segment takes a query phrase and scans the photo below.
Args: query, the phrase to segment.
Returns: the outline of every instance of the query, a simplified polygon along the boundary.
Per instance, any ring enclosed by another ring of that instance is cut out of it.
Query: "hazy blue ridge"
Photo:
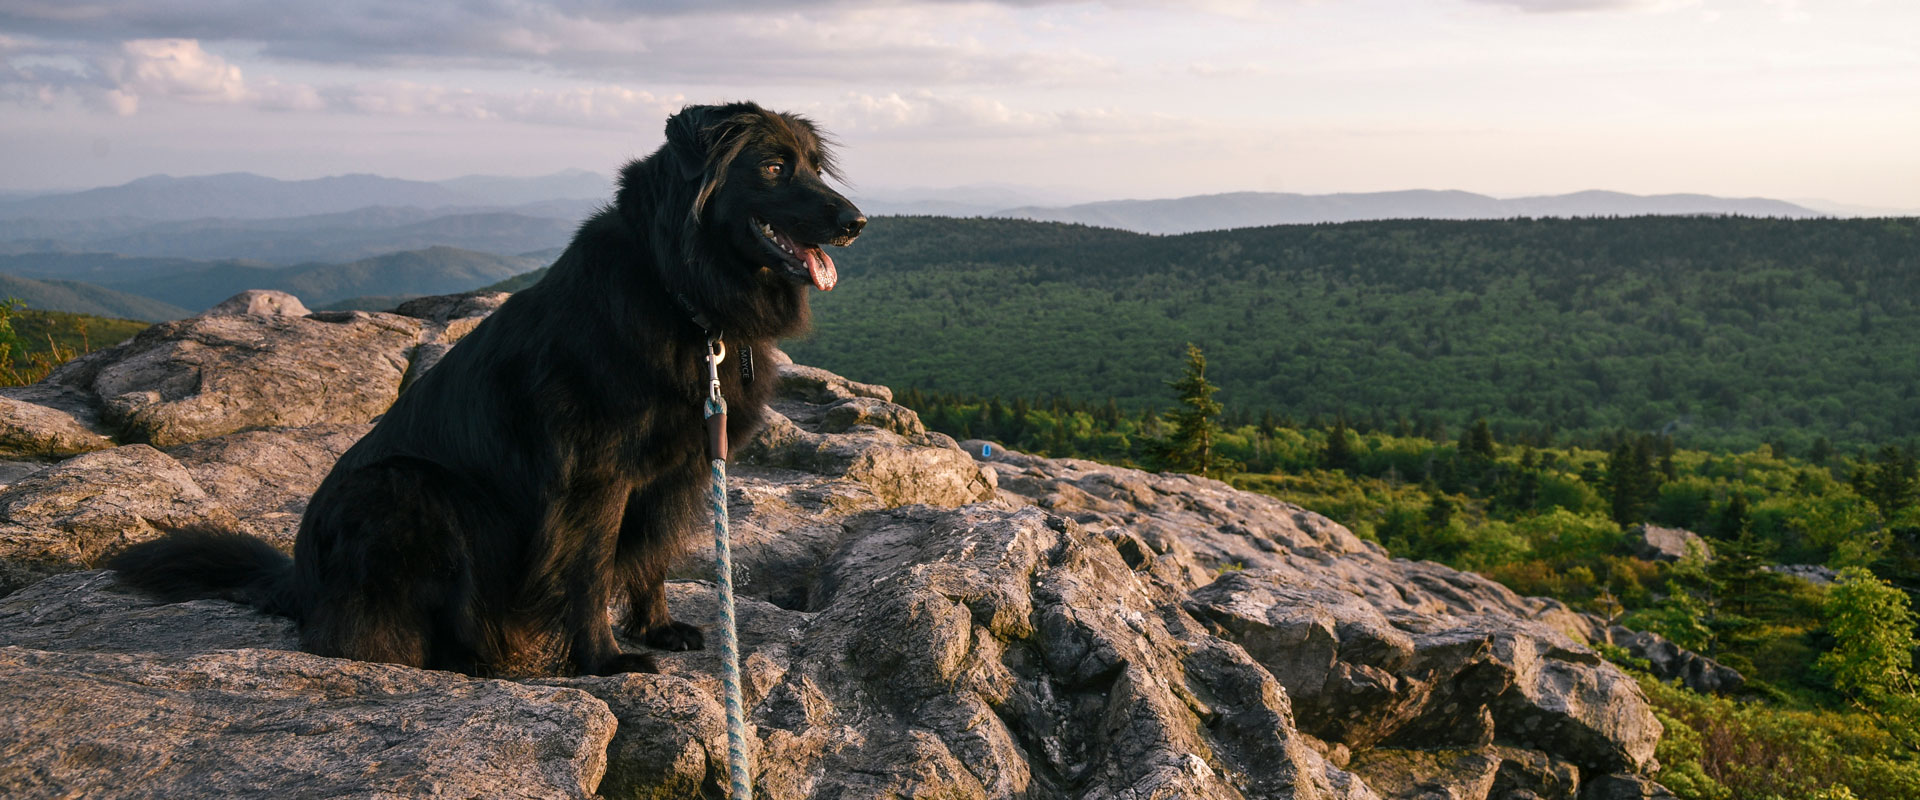
[[[60,280],[37,280],[0,273],[0,297],[20,301],[29,309],[70,312],[102,317],[148,321],[159,321],[182,318],[191,314],[187,309],[149,298],[79,282]]]

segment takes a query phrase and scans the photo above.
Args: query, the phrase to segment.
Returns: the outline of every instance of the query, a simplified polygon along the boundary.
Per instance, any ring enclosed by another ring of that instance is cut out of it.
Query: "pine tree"
[[[1633,440],[1623,438],[1611,449],[1606,472],[1612,518],[1623,527],[1644,521],[1652,499],[1658,496],[1658,479],[1652,463],[1652,447],[1646,436]]]
[[[1811,447],[1808,458],[1811,463],[1824,466],[1834,455],[1832,444],[1826,437],[1822,436],[1815,439]]]
[[[1206,358],[1198,346],[1188,343],[1184,374],[1180,379],[1168,383],[1176,392],[1178,405],[1166,415],[1173,430],[1160,448],[1161,459],[1172,469],[1199,474],[1211,474],[1223,470],[1224,464],[1213,449],[1220,433],[1218,419],[1224,407],[1212,398],[1218,388],[1206,380]]]
[[[1353,452],[1348,436],[1348,430],[1344,417],[1339,417],[1329,432],[1325,449],[1322,453],[1321,461],[1324,468],[1351,472],[1357,465],[1357,460]]]
[[[1747,499],[1744,493],[1735,491],[1731,495],[1715,521],[1713,531],[1716,537],[1723,540],[1733,540],[1738,538],[1749,529],[1749,508]]]
[[[1854,474],[1852,482],[1857,492],[1872,502],[1880,511],[1884,518],[1890,519],[1902,510],[1920,500],[1920,462],[1897,446],[1887,445],[1879,450],[1872,463],[1863,467]]]
[[[1775,610],[1784,599],[1784,577],[1765,568],[1776,543],[1757,536],[1748,525],[1730,540],[1719,543],[1715,548],[1714,559],[1708,566],[1708,572],[1721,588],[1720,595],[1721,619],[1717,621],[1722,630],[1731,633],[1751,627],[1763,615]]]
[[[1495,456],[1495,440],[1487,421],[1483,418],[1479,418],[1475,422],[1467,437],[1465,450],[1471,455],[1491,461]]]

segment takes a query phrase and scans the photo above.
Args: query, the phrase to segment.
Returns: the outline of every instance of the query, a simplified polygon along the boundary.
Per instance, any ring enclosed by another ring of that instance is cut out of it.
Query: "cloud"
[[[249,80],[239,68],[190,39],[135,39],[92,53],[11,39],[0,40],[0,101],[46,108],[74,102],[122,116],[138,114],[144,105],[169,102],[237,106],[280,112],[331,112],[395,116],[427,115],[479,120],[506,120],[579,127],[623,128],[656,122],[686,102],[681,95],[664,96],[620,85],[604,84],[562,89],[534,89],[515,92],[489,92],[401,80],[367,81],[317,85],[273,79]]]
[[[248,93],[239,68],[202,49],[197,41],[189,39],[148,39],[123,42],[119,53],[100,60],[101,72],[115,85],[109,91],[117,110],[124,115],[133,113],[141,96],[160,96],[192,103],[226,104],[237,103],[247,99]]]
[[[1010,27],[1010,14],[1055,0],[1005,0],[1001,2],[898,2],[850,0],[629,3],[616,0],[481,0],[472,3],[455,0],[339,0],[329,3],[259,3],[194,0],[18,0],[0,7],[0,29],[48,39],[78,42],[166,39],[243,43],[264,58],[361,67],[536,68],[594,80],[739,84],[789,83],[812,80],[864,80],[879,76],[919,83],[1059,81],[1111,71],[1107,62],[1043,47],[1000,49],[980,44]],[[1168,5],[1172,2],[1133,2],[1127,6]]]
[[[665,97],[616,85],[605,85],[563,90],[534,90],[511,93],[491,93],[401,81],[384,81],[323,88],[315,93],[327,109],[373,115],[429,115],[481,120],[504,120],[578,127],[628,129],[640,124],[653,124],[680,108],[686,100],[678,95]]]
[[[1621,11],[1654,8],[1665,4],[1660,0],[1469,0],[1481,4],[1501,6],[1529,13],[1554,13],[1588,11]]]
[[[894,93],[879,95],[852,93],[816,112],[833,121],[834,131],[849,134],[910,135],[916,139],[967,138],[1077,134],[1120,136],[1163,133],[1190,129],[1191,123],[1166,115],[1133,113],[1103,108],[1033,111],[1014,108],[997,99],[971,95],[951,96],[923,90],[906,94]]]

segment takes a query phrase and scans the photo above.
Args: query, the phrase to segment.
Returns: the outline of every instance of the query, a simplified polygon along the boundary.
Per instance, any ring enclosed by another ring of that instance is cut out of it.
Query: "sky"
[[[660,145],[665,117],[684,105],[745,99],[812,117],[839,140],[843,169],[856,191],[991,184],[1036,187],[1057,200],[1169,197],[1230,191],[1353,192],[1427,188],[1513,196],[1597,189],[1826,200],[1882,208],[1920,209],[1920,4],[1909,0],[1161,0],[960,2],[899,0],[332,0],[0,0],[0,192],[117,185],[145,175],[247,171],[289,180],[355,172],[434,181],[466,174],[535,175],[576,168],[606,173]]]

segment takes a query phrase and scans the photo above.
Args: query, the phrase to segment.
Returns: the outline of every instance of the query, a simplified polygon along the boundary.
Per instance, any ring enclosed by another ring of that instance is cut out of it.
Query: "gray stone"
[[[0,645],[65,652],[146,653],[182,656],[245,648],[298,650],[298,636],[290,619],[262,614],[234,603],[212,599],[163,605],[118,584],[110,571],[85,571],[48,578],[0,599]]]
[[[1675,800],[1675,796],[1663,786],[1642,775],[1632,774],[1611,774],[1600,776],[1588,782],[1580,794],[1580,800]]]
[[[109,431],[101,420],[97,404],[89,394],[74,388],[52,383],[42,383],[29,386],[0,388],[0,457],[35,459],[60,458],[115,446]]]
[[[0,795],[15,797],[147,798],[152,797],[415,797],[588,798],[603,776],[616,721],[603,703],[580,690],[471,679],[452,674],[269,650],[235,650],[181,657],[151,654],[68,653],[0,647],[1,735],[7,757],[0,767]]]
[[[162,527],[203,523],[235,525],[238,520],[204,491],[180,463],[147,445],[129,445],[79,456],[32,474],[0,490],[0,596],[46,575],[88,568],[103,556],[126,545],[157,536]]]
[[[396,396],[420,331],[420,322],[409,317],[358,312],[323,312],[304,317],[246,315],[199,317],[154,325],[115,351],[112,359],[87,365],[83,373],[54,376],[62,380],[83,380],[77,385],[100,397],[108,423],[122,432],[124,439],[167,447],[252,428],[367,422],[383,412]]]
[[[1744,684],[1744,677],[1737,671],[1710,658],[1686,649],[1652,632],[1630,630],[1622,626],[1612,626],[1608,633],[1612,643],[1625,649],[1630,656],[1646,659],[1649,663],[1649,672],[1664,681],[1678,681],[1687,688],[1700,693],[1736,693]]]
[[[303,317],[311,313],[298,298],[286,292],[271,290],[250,289],[235,295],[207,309],[199,316],[221,316],[244,315]]]
[[[1188,798],[1570,797],[1584,774],[1588,794],[1626,785],[1646,798],[1659,727],[1636,684],[1586,645],[1612,635],[1605,623],[1439,564],[1398,560],[1317,513],[1207,479],[1007,452],[981,460],[892,401],[890,391],[805,366],[770,364],[781,376],[768,429],[738,446],[729,489],[749,740],[761,797]],[[322,793],[493,796],[717,797],[724,772],[717,650],[656,654],[664,674],[542,680],[522,685],[297,654],[294,624],[216,599],[164,605],[117,587],[108,573],[74,571],[0,597],[0,633],[11,690],[95,694],[131,712],[122,724],[58,699],[7,714],[0,751],[27,754],[20,769],[0,765],[0,793],[43,794],[53,775],[82,795],[244,793],[284,796],[290,776],[311,776]],[[295,424],[255,407],[282,402],[302,380],[378,385],[386,400],[428,347],[450,347],[497,302],[480,296],[413,300],[397,315],[230,316],[175,323],[64,366],[23,401],[81,419],[102,405],[137,438],[177,438],[166,454],[138,444],[85,453],[18,477],[0,492],[0,592],[75,569],[162,526],[202,522],[236,526],[287,544],[307,494],[386,401]],[[704,625],[715,613],[708,531],[702,526],[666,590],[675,618]],[[50,733],[91,725],[73,752],[131,754],[49,766]],[[218,734],[186,740],[183,709],[205,700]],[[543,741],[493,727],[505,708],[526,716]],[[265,731],[294,741],[283,764],[261,744]],[[374,741],[397,747],[389,761],[367,756]],[[131,412],[128,395],[160,398]]]
[[[194,480],[210,497],[237,516],[241,529],[265,538],[289,553],[308,499],[341,455],[372,428],[372,424],[336,424],[301,428],[281,428],[241,432],[202,440],[174,448],[168,453],[185,466]]]
[[[0,460],[0,489],[25,477],[46,468],[48,464],[43,462]]]
[[[1489,754],[1463,751],[1424,751],[1379,749],[1357,757],[1350,768],[1365,779],[1372,788],[1386,798],[1397,800],[1495,800],[1491,792],[1501,760]]]
[[[420,297],[404,302],[393,310],[394,314],[420,319],[423,323],[420,340],[402,384],[403,390],[439,363],[452,348],[505,302],[510,295],[506,293],[477,291],[454,295]]]
[[[1635,555],[1645,559],[1666,562],[1675,562],[1690,557],[1698,557],[1709,561],[1714,557],[1710,543],[1689,530],[1642,524],[1628,531],[1628,542]]]
[[[1580,784],[1580,772],[1577,767],[1539,751],[1505,747],[1495,747],[1490,751],[1500,759],[1500,764],[1492,786],[1491,797],[1495,800],[1514,800],[1519,797],[1534,800],[1575,800]]]
[[[1770,565],[1762,567],[1768,571],[1798,579],[1817,585],[1830,585],[1837,580],[1837,572],[1830,567],[1814,564],[1788,564],[1786,565]]]
[[[459,294],[422,297],[405,301],[391,311],[395,314],[412,317],[443,325],[457,320],[472,318],[476,319],[488,316],[509,298],[510,294],[502,292],[475,291]]]
[[[727,748],[724,710],[715,697],[683,679],[667,675],[626,674],[616,676],[542,680],[533,683],[577,688],[605,702],[619,723],[607,752],[607,771],[597,793],[608,800],[726,797],[721,787],[728,784]]]

